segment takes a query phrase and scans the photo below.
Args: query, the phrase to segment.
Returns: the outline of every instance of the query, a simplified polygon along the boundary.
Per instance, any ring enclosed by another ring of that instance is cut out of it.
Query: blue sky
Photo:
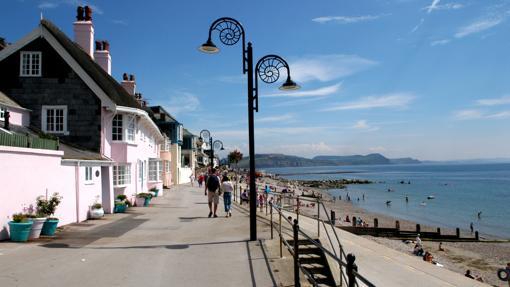
[[[223,16],[233,17],[243,23],[248,40],[253,42],[255,59],[268,54],[278,54],[290,63],[292,76],[302,87],[300,91],[285,94],[277,89],[279,84],[260,84],[260,111],[256,115],[256,153],[276,152],[310,157],[321,154],[363,154],[379,152],[389,157],[409,156],[427,160],[435,160],[510,157],[510,0],[334,0],[330,1],[260,0],[247,7],[247,1],[133,1],[21,0],[2,0],[0,12],[0,35],[13,43],[32,30],[38,23],[41,12],[71,37],[76,5],[87,4],[94,6],[95,38],[110,40],[113,76],[120,79],[123,72],[137,75],[137,89],[153,104],[165,105],[193,133],[208,128],[214,137],[223,141],[227,150],[238,148],[247,154],[247,111],[246,78],[242,74],[241,45],[228,47],[221,44],[216,33],[212,37],[222,51],[218,54],[209,55],[198,52],[197,47],[205,41],[211,21]]]

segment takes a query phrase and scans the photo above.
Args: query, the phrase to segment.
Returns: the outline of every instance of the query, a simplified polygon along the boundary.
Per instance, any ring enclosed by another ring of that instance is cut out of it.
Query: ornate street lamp
[[[246,46],[244,29],[240,22],[232,18],[226,17],[218,19],[211,24],[207,41],[199,47],[200,51],[211,54],[219,52],[219,48],[213,43],[211,37],[213,31],[218,31],[220,41],[227,46],[235,45],[240,39],[242,43],[243,74],[247,74],[248,86],[248,106],[249,144],[250,170],[250,237],[251,241],[257,240],[256,217],[256,200],[257,196],[256,192],[255,173],[255,152],[254,129],[254,111],[258,112],[258,86],[257,75],[263,81],[267,83],[274,83],[280,78],[280,69],[285,68],[287,72],[287,79],[280,88],[282,90],[295,90],[300,88],[291,78],[289,66],[284,59],[276,55],[268,55],[261,58],[257,63],[255,71],[257,74],[254,81],[253,58],[252,43],[248,42]]]
[[[208,140],[209,142],[209,149],[210,153],[209,155],[211,167],[212,169],[214,166],[214,150],[221,151],[219,150],[224,150],[223,143],[219,140],[215,140],[213,143],[213,138],[211,137],[210,132],[210,131],[205,129],[200,132],[200,136],[198,140],[201,146],[204,142]]]

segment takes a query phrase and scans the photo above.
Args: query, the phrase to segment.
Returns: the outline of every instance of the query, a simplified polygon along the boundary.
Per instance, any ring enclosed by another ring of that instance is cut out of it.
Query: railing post
[[[298,195],[296,201],[297,202],[296,215],[296,220],[299,220],[300,206],[300,200]]]
[[[332,225],[335,226],[336,224],[336,215],[334,210],[330,210],[330,217]]]
[[[271,236],[271,240],[273,240],[273,207],[271,203],[270,210],[270,220]]]
[[[357,219],[354,215],[352,218],[352,226],[355,227],[357,226]]]
[[[458,228],[456,228],[456,237],[459,238],[460,238],[460,229]]]
[[[279,219],[279,235],[280,239],[279,240],[279,244],[280,258],[282,258],[283,257],[282,250],[283,241],[282,236],[282,206],[280,206]],[[281,200],[281,195],[280,198]]]
[[[346,261],[347,259],[347,267],[346,267],[348,282],[348,287],[355,287],[356,285],[356,281],[355,276],[353,271],[357,271],[358,270],[357,265],[353,262],[355,262],[355,256],[351,253],[350,252],[347,256]]]
[[[318,238],[320,238],[320,201],[318,198],[316,202],[317,204],[317,230]]]
[[[475,231],[475,238],[478,242],[479,240],[479,232],[477,231]]]
[[[343,264],[342,266],[343,258],[343,249],[341,244],[339,241],[339,248],[340,262],[339,266],[340,272],[340,286],[343,286]]]
[[[416,233],[420,233],[421,229],[421,225],[420,224],[416,224]]]
[[[294,221],[293,227],[294,247],[294,275],[294,286],[299,287],[300,287],[299,268],[299,261],[298,263],[299,257],[299,228],[298,221],[296,218]]]
[[[268,205],[267,207],[268,200],[267,195],[268,197],[268,193],[266,193],[264,194],[265,208],[266,217],[268,213]]]

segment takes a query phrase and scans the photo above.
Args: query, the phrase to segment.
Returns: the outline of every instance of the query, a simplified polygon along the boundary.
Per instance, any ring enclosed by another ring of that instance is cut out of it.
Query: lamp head
[[[222,146],[220,150],[223,150],[221,151],[225,150],[223,146]]]
[[[282,90],[288,91],[291,90],[296,90],[300,89],[300,86],[292,80],[291,81],[290,75],[285,82],[281,85],[279,89]]]
[[[212,42],[211,38],[208,38],[208,40],[198,48],[200,51],[205,53],[212,54],[219,52],[219,48]]]

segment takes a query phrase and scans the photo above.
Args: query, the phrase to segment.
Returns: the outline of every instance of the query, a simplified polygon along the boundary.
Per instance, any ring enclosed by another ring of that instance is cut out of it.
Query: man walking
[[[204,192],[208,197],[208,203],[209,209],[210,211],[208,217],[210,218],[214,213],[214,217],[218,217],[216,213],[217,213],[217,209],[219,201],[219,194],[220,182],[218,177],[216,176],[214,168],[212,168],[208,177],[205,184],[205,188]]]

